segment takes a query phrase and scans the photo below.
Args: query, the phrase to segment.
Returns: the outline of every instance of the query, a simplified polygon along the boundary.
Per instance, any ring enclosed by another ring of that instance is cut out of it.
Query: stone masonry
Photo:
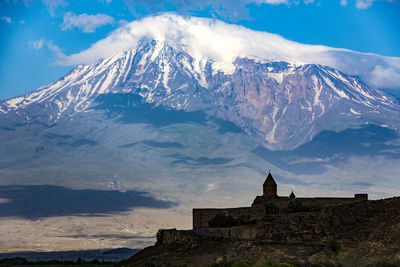
[[[336,198],[326,197],[302,198],[297,198],[293,192],[293,190],[289,196],[277,196],[277,185],[270,171],[263,185],[263,196],[257,196],[250,207],[230,208],[226,208],[218,209],[214,208],[198,209],[193,209],[193,229],[209,228],[209,223],[216,215],[221,213],[227,216],[231,216],[233,219],[245,221],[261,221],[269,215],[268,206],[272,205],[278,208],[280,213],[287,212],[287,208],[290,201],[299,200],[302,204],[304,206],[308,208],[317,209],[325,206],[349,203],[349,202],[368,201],[368,194],[355,194],[353,198],[334,197]]]

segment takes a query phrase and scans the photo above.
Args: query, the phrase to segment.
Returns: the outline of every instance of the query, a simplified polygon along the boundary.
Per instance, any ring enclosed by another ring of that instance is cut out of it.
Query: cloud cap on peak
[[[386,57],[374,54],[360,53],[345,49],[332,48],[327,46],[302,44],[288,40],[276,34],[252,30],[238,25],[230,24],[214,19],[181,16],[175,14],[167,13],[161,15],[148,17],[128,23],[115,30],[107,37],[99,41],[84,51],[64,57],[59,60],[58,64],[65,65],[90,64],[101,58],[111,57],[123,51],[135,48],[141,40],[146,39],[161,42],[166,41],[176,49],[185,51],[193,57],[195,64],[199,64],[202,59],[212,59],[214,63],[213,67],[217,67],[226,73],[230,73],[234,70],[233,61],[238,57],[256,57],[271,60],[281,60],[299,64],[318,64],[330,66],[350,74],[358,75],[371,86],[382,88],[400,89],[400,58],[392,57]]]

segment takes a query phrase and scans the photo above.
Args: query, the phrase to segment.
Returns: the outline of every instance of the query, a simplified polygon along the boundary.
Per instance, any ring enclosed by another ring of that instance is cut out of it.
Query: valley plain
[[[158,228],[190,229],[192,224],[191,213],[192,208],[249,206],[252,196],[259,194],[259,185],[264,179],[268,169],[272,169],[276,179],[281,185],[279,194],[288,195],[292,189],[299,196],[352,196],[354,192],[368,193],[372,200],[400,195],[400,137],[400,110],[399,99],[364,82],[365,73],[345,73],[350,69],[337,63],[326,66],[330,61],[315,62],[307,59],[316,55],[312,47],[301,47],[306,53],[300,56],[284,54],[271,46],[276,55],[270,59],[270,49],[252,45],[249,53],[211,46],[212,53],[197,50],[196,41],[210,45],[206,40],[198,40],[202,35],[186,26],[200,27],[208,33],[232,27],[240,33],[255,37],[269,45],[276,39],[283,44],[297,46],[289,41],[263,33],[202,18],[187,18],[172,14],[164,14],[128,24],[85,52],[89,54],[111,40],[120,40],[128,33],[129,45],[121,44],[122,50],[105,55],[94,62],[78,65],[58,81],[20,96],[0,101],[0,236],[0,252],[105,249],[120,247],[141,248],[154,243]],[[378,63],[387,66],[396,65],[399,59],[325,48],[326,58],[338,53],[350,63],[363,58],[366,68]],[[169,25],[168,31],[149,36],[137,31],[139,24],[146,31],[152,30],[153,23]],[[239,34],[233,37],[241,45],[243,37]],[[229,57],[220,56],[230,52]]]

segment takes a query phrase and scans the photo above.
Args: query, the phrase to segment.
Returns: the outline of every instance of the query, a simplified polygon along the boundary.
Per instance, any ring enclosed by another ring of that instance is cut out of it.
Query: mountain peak
[[[398,76],[400,63],[400,58],[386,57],[373,54],[366,54],[355,52],[345,49],[333,48],[320,45],[308,45],[290,41],[276,34],[252,30],[238,25],[229,24],[218,20],[194,17],[186,17],[169,13],[152,16],[125,24],[105,38],[99,41],[84,51],[61,58],[58,63],[64,65],[91,64],[102,58],[107,58],[127,50],[134,50],[142,41],[149,42],[154,40],[158,43],[167,43],[177,51],[184,51],[193,58],[193,66],[199,70],[203,61],[212,61],[213,68],[228,74],[233,73],[234,69],[233,63],[237,57],[250,58],[257,58],[265,60],[291,62],[295,64],[317,64],[329,66],[345,73],[358,75],[371,86],[382,88],[395,88],[400,88]],[[382,77],[388,77],[389,73],[395,75],[389,81],[384,81]]]
[[[400,123],[398,117],[399,107],[391,97],[378,90],[369,87],[358,78],[341,72],[330,67],[314,64],[296,64],[292,62],[276,61],[254,57],[249,58],[237,56],[232,62],[232,69],[226,71],[230,66],[199,54],[197,58],[192,56],[184,46],[179,46],[166,39],[148,40],[142,39],[135,48],[126,50],[88,65],[79,65],[63,78],[48,86],[42,87],[23,96],[14,98],[0,103],[0,112],[15,119],[15,115],[24,123],[34,120],[51,123],[73,116],[81,112],[89,112],[94,106],[98,96],[106,94],[137,94],[145,102],[169,108],[188,111],[201,110],[234,123],[266,146],[273,149],[292,148],[310,140],[322,130],[343,130],[349,127],[357,127],[366,123],[378,123],[398,130]]]

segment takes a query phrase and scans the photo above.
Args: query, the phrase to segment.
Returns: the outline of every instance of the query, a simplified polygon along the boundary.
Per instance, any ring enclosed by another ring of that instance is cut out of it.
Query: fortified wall
[[[250,207],[243,207],[239,208],[224,208],[218,209],[214,208],[204,209],[193,209],[193,229],[195,229],[204,228],[209,226],[208,223],[218,214],[222,213],[226,216],[231,216],[235,219],[246,218],[250,219],[256,217],[257,217],[257,213]]]
[[[271,207],[276,208],[279,213],[291,212],[288,208],[290,202],[295,203],[301,203],[302,206],[311,209],[318,209],[325,206],[338,205],[353,202],[364,201],[368,201],[368,194],[355,194],[353,198],[332,197],[297,198],[293,192],[288,196],[277,196],[277,185],[270,172],[269,173],[263,185],[263,196],[257,196],[250,207],[230,208],[225,208],[219,209],[215,208],[197,209],[193,209],[193,229],[208,228],[209,226],[209,222],[219,214],[223,214],[228,217],[230,215],[233,219],[248,222],[257,221],[261,221],[272,213]]]

